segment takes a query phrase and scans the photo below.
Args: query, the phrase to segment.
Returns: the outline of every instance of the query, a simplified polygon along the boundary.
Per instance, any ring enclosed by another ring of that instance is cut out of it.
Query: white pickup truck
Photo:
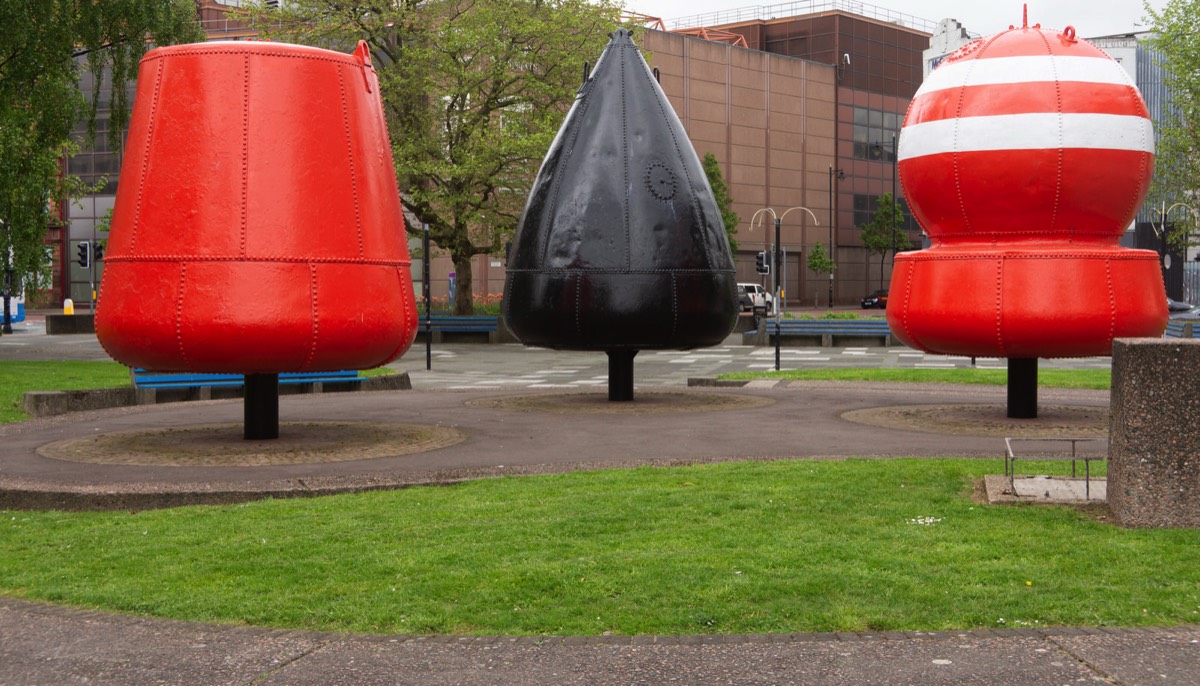
[[[771,311],[773,306],[773,296],[761,285],[754,283],[737,283],[737,290],[740,307],[743,312],[753,311],[764,313]]]

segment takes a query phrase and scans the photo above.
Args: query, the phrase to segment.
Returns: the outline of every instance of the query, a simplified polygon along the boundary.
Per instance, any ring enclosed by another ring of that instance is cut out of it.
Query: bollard
[[[63,315],[74,315],[74,306],[72,298],[68,298],[63,301]]]

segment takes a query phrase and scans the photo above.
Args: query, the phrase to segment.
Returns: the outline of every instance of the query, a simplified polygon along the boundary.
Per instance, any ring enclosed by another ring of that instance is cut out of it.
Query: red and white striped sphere
[[[1154,136],[1148,111],[1136,87],[1123,67],[1092,44],[1075,38],[1071,29],[1062,33],[1022,27],[972,42],[947,58],[923,83],[910,106],[899,141],[899,163],[906,196],[929,236],[1039,239],[1063,235],[1075,238],[1119,236],[1126,229],[1148,191],[1154,160]]]
[[[937,353],[1011,357],[1063,357],[1110,354],[1113,337],[1160,336],[1166,321],[1165,292],[1155,252],[1121,248],[1117,243],[1137,212],[1148,190],[1154,162],[1154,133],[1145,103],[1124,68],[1090,43],[1076,38],[1074,30],[1053,31],[1025,25],[970,43],[945,59],[914,96],[898,141],[899,173],[908,203],[931,240],[930,249],[897,255],[887,315],[895,335],[911,346]]]

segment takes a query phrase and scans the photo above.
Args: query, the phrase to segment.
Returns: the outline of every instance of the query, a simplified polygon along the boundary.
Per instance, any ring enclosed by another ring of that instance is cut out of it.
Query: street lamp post
[[[893,259],[893,272],[895,268],[896,246],[896,212],[898,209],[898,199],[896,195],[898,172],[897,137],[893,133],[892,138],[893,172],[892,177],[892,194],[893,208],[891,214],[891,235]]]
[[[2,325],[0,325],[0,331],[5,334],[9,334],[13,333],[12,325],[11,302],[12,293],[14,285],[14,273],[12,267],[12,257],[11,253],[5,256],[4,271],[4,280],[2,294],[3,301],[2,320]],[[0,224],[4,224],[6,235],[8,231],[8,225],[1,219]]]
[[[1196,214],[1196,209],[1191,206],[1184,203],[1175,203],[1167,208],[1164,200],[1160,209],[1160,225],[1156,229],[1151,222],[1151,227],[1159,237],[1163,238],[1163,244],[1165,248],[1166,230],[1165,221],[1170,212],[1177,208],[1184,208],[1194,215]]]
[[[1160,223],[1156,229],[1151,221],[1151,227],[1160,240],[1159,249],[1159,256],[1160,268],[1164,269],[1164,280],[1166,277],[1165,271],[1169,268],[1166,258],[1168,247],[1168,238],[1166,228],[1166,219],[1170,212],[1177,208],[1183,208],[1196,217],[1196,208],[1184,203],[1174,203],[1168,208],[1163,200],[1160,210]]]
[[[423,283],[422,292],[425,308],[425,319],[424,323],[426,358],[426,369],[431,371],[431,340],[432,336],[431,329],[431,303],[430,264],[430,232],[428,223],[423,223],[422,254],[422,277]]]
[[[829,243],[828,248],[830,260],[834,260],[834,248],[833,243],[834,239],[833,230],[834,221],[833,218],[834,212],[833,201],[834,193],[833,191],[835,178],[839,180],[844,178],[844,173],[842,169],[836,169],[836,172],[833,166],[829,166]],[[832,310],[832,305],[834,278],[832,269],[829,273],[828,296],[827,306]]]
[[[892,190],[891,197],[893,205],[889,214],[889,223],[891,239],[891,248],[893,256],[893,272],[895,263],[896,249],[896,220],[895,215],[898,208],[898,199],[896,193],[896,186],[898,175],[897,137],[894,133],[892,136],[892,146],[891,150],[893,159]],[[883,154],[883,143],[877,142],[872,145],[873,151],[881,157]],[[881,277],[880,288],[882,291],[883,268],[881,263]]]
[[[781,240],[781,226],[782,220],[791,211],[799,209],[808,213],[813,220],[815,225],[819,226],[819,221],[811,210],[805,207],[798,206],[787,209],[781,214],[777,214],[773,208],[762,208],[755,212],[750,223],[750,231],[754,230],[756,221],[760,224],[759,217],[769,213],[774,220],[775,236],[774,250],[775,254],[772,278],[774,300],[773,305],[776,325],[775,346],[775,370],[780,371],[781,360],[779,325],[781,312],[779,275],[782,263]]]

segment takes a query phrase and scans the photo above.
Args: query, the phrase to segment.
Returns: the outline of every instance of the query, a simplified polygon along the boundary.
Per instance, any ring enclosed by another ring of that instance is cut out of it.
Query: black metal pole
[[[423,237],[423,298],[425,306],[425,332],[426,366],[427,370],[431,370],[431,299],[430,276],[430,237],[428,223],[422,225],[424,230]]]
[[[835,169],[830,165],[829,170],[829,235],[828,256],[831,261],[834,261],[834,233],[833,229],[834,225],[834,196],[833,185],[835,178]],[[832,309],[832,304],[834,281],[832,269],[829,274],[828,295],[828,308]],[[840,178],[841,170],[837,170],[838,178]]]
[[[13,334],[12,324],[11,301],[12,293],[14,289],[14,273],[11,267],[5,268],[5,283],[3,293],[3,319],[2,332],[5,334]]]
[[[898,208],[897,188],[898,166],[897,141],[895,134],[892,137],[893,168],[892,191],[893,210],[891,214],[891,236],[893,259],[893,274],[895,269],[896,247],[896,219],[895,215]]]
[[[1008,418],[1025,419],[1037,418],[1037,412],[1038,362],[1037,358],[1010,358],[1008,362],[1007,387],[1007,414]]]
[[[271,373],[266,374],[244,374],[244,440],[266,440],[277,439],[279,435],[278,375]]]
[[[781,295],[781,290],[779,282],[782,262],[782,254],[780,246],[781,234],[781,218],[775,217],[775,249],[773,273],[775,320],[776,324],[775,331],[775,370],[780,372],[781,366],[780,362],[781,358],[780,347],[781,338],[780,331],[780,313],[781,309],[779,300]]]
[[[609,401],[632,401],[634,397],[634,366],[633,361],[638,351],[634,350],[619,349],[605,351],[608,357],[609,369],[608,385],[609,389]]]

